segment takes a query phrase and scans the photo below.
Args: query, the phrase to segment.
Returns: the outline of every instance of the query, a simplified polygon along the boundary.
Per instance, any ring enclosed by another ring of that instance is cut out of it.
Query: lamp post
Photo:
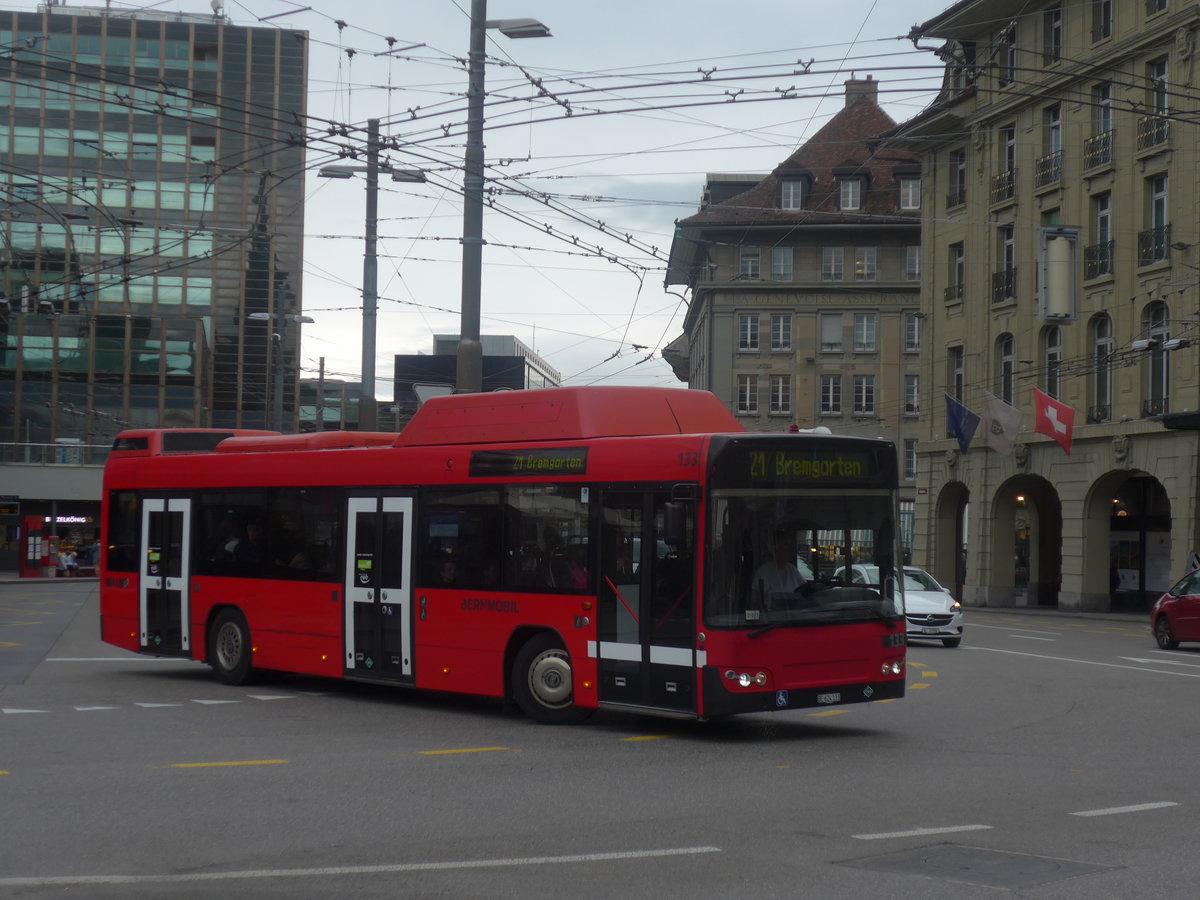
[[[282,334],[278,332],[271,332],[271,355],[272,409],[270,427],[276,431],[283,432],[283,385],[284,379],[282,353]],[[258,312],[248,314],[248,319],[256,321],[289,322],[296,324],[312,324],[316,320],[306,315],[287,313],[270,313]]]
[[[347,179],[358,173],[366,174],[365,245],[363,271],[363,316],[362,331],[361,396],[359,404],[359,429],[366,431],[377,430],[377,404],[375,396],[376,337],[377,329],[377,227],[378,177],[380,172],[390,173],[392,180],[397,182],[422,183],[427,180],[423,171],[399,169],[379,164],[379,119],[368,119],[367,166],[331,165],[318,169],[319,177]]]
[[[480,340],[483,221],[484,147],[483,140],[486,29],[493,28],[510,38],[550,37],[551,33],[545,25],[533,19],[487,20],[486,15],[486,0],[472,0],[468,65],[468,91],[467,132],[464,156],[464,188],[460,328],[456,367],[456,392],[479,392],[482,387],[482,350]]]

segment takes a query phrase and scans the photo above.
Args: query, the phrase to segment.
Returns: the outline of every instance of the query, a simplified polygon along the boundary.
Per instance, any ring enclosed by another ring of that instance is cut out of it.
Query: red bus
[[[672,389],[597,387],[460,395],[429,399],[400,434],[338,432],[301,435],[211,430],[131,430],[118,435],[104,475],[101,628],[104,641],[136,652],[206,661],[223,683],[244,684],[259,671],[280,671],[514,699],[534,720],[572,723],[601,707],[692,719],[903,697],[906,643],[899,563],[896,454],[891,442],[820,434],[748,433],[711,393]],[[849,584],[852,563],[877,566],[879,585]]]

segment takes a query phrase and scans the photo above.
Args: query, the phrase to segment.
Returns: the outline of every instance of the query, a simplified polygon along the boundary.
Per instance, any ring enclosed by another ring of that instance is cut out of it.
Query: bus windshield
[[[708,627],[763,629],[782,627],[896,620],[903,615],[902,591],[896,579],[896,535],[893,500],[889,491],[745,490],[713,492],[710,503],[704,609]],[[877,585],[855,584],[848,574],[856,562],[876,566],[880,574]]]

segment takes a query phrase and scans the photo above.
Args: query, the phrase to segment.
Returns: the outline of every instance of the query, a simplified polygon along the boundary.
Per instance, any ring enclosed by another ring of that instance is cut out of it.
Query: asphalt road
[[[241,688],[220,686],[200,664],[139,658],[99,643],[94,582],[0,586],[0,897],[238,897],[622,898],[1192,898],[1200,872],[1194,846],[1200,820],[1200,789],[1192,781],[1200,649],[1158,652],[1145,622],[970,611],[963,647],[910,646],[909,695],[895,702],[687,723],[600,713],[580,727],[537,726],[491,701],[289,677]]]

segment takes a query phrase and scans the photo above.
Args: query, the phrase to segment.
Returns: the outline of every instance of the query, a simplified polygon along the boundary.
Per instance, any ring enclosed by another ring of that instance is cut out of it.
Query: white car
[[[964,625],[961,604],[931,575],[918,567],[904,566],[904,594],[907,625],[906,634],[908,639],[940,640],[945,647],[957,647],[961,642]],[[853,565],[851,581],[856,584],[879,585],[879,568],[871,565]],[[843,568],[835,574],[839,580],[842,576]]]

